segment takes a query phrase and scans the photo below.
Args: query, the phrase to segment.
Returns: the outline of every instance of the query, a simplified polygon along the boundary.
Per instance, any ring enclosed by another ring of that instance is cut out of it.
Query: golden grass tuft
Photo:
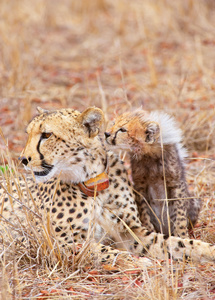
[[[203,111],[196,113],[190,113],[185,119],[184,117],[184,122],[181,127],[183,128],[185,138],[184,139],[184,143],[189,150],[204,151],[207,153],[209,150],[213,150],[215,147],[215,109],[210,110],[212,111]]]

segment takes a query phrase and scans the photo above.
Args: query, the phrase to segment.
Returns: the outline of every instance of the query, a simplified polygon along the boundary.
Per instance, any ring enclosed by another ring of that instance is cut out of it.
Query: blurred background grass
[[[190,112],[197,114],[201,111],[214,112],[215,100],[215,37],[215,4],[213,0],[184,0],[180,1],[160,0],[131,1],[125,0],[95,0],[91,1],[51,0],[39,0],[35,1],[19,0],[2,0],[0,14],[0,109],[7,107],[12,111],[16,111],[14,123],[17,129],[23,130],[27,123],[35,113],[35,108],[38,104],[47,108],[72,107],[82,110],[87,106],[94,105],[102,107],[109,117],[132,107],[138,107],[142,105],[144,109],[163,109],[170,113],[175,114],[180,122],[186,120]]]

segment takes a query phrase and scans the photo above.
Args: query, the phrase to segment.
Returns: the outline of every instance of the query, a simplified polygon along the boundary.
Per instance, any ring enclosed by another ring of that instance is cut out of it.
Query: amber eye
[[[43,132],[41,135],[41,139],[48,139],[52,134],[53,133]]]

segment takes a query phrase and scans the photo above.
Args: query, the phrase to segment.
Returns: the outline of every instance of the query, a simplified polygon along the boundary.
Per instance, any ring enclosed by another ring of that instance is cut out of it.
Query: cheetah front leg
[[[137,204],[139,215],[140,220],[143,226],[144,227],[148,230],[151,231],[155,231],[154,225],[152,223],[150,217],[150,211],[149,213],[150,208],[149,205],[150,207],[149,199],[146,199],[144,195],[145,195],[144,191],[142,189],[141,192],[139,192],[135,191],[135,199]]]
[[[91,243],[90,246],[91,252],[90,250],[91,257],[93,260],[97,260],[101,263],[104,264],[108,264],[112,266],[120,266],[121,269],[128,269],[129,267],[133,268],[135,263],[137,267],[144,267],[151,266],[151,260],[147,258],[139,260],[139,259],[126,251],[121,250],[117,249],[113,249],[113,248],[107,245],[104,245],[100,243]]]
[[[185,260],[190,259],[195,262],[202,262],[211,261],[209,262],[215,261],[215,246],[198,240],[184,239],[177,237],[171,236],[166,238],[166,236],[162,234],[152,232],[152,234],[143,228],[134,228],[133,231],[137,238],[132,238],[132,242],[129,250],[136,254],[143,255],[149,254],[157,258],[161,259],[165,259],[167,254],[169,258],[181,261]]]
[[[202,205],[201,200],[202,199],[197,199],[190,197],[190,196],[187,185],[185,181],[181,181],[180,184],[173,188],[171,189],[170,187],[168,195],[170,199],[177,199],[179,200],[175,200],[174,210],[173,217],[174,219],[174,214],[175,214],[174,227],[173,232],[175,236],[185,237],[188,236],[188,227],[191,228],[194,226],[197,221],[200,210]]]
[[[139,256],[144,256],[148,254],[159,259],[166,259],[167,256],[176,260],[181,260],[190,258],[194,261],[198,262],[209,261],[215,261],[215,246],[211,246],[210,244],[195,240],[183,239],[179,237],[171,236],[170,237],[162,234],[148,231],[147,229],[143,227],[139,219],[136,204],[131,198],[129,202],[130,203],[129,212],[126,212],[120,202],[121,198],[118,198],[119,202],[116,204],[111,201],[104,205],[100,214],[96,214],[97,220],[103,228],[115,242],[115,243],[119,249],[125,249]]]
[[[172,207],[172,211],[170,216],[173,235],[176,236],[183,238],[188,237],[188,221],[187,217],[188,201],[189,194],[187,192],[186,186],[184,186],[184,182],[181,182],[180,184],[173,188],[169,188],[168,191],[168,197],[172,202],[173,200]]]
[[[201,209],[202,205],[202,202],[200,198],[191,198],[189,201],[187,213],[188,223],[188,228],[193,228],[196,223],[198,219],[199,213]]]
[[[115,239],[116,243],[130,252],[139,256],[145,256],[149,255],[155,258],[160,259],[164,259],[171,258],[177,261],[191,260],[194,262],[215,262],[215,246],[198,240],[184,239],[179,237],[171,236],[170,237],[160,233],[150,232],[144,228],[136,224],[136,226],[128,228],[122,231],[122,228],[119,222],[115,227]],[[116,236],[118,234],[118,239]]]

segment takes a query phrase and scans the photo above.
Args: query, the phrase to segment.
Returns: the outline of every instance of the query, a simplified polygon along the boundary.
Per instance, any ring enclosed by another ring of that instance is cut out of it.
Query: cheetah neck
[[[104,172],[100,174],[95,177],[88,180],[84,182],[79,183],[78,185],[83,193],[84,193],[88,196],[92,196],[90,197],[97,196],[98,194],[98,192],[106,189],[109,187],[109,183],[108,170],[109,172],[108,157],[106,160],[106,167]]]

